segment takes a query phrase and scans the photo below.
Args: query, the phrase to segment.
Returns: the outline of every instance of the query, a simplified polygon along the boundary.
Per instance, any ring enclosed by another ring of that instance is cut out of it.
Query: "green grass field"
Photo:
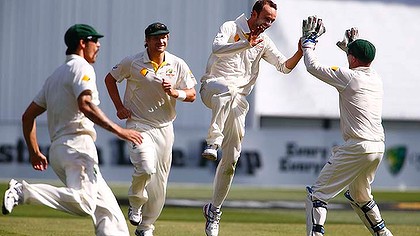
[[[242,236],[251,235],[272,236],[277,235],[300,236],[305,235],[304,209],[249,209],[223,208],[223,214],[219,236]],[[29,235],[40,236],[53,235],[57,236],[64,235],[94,235],[91,219],[87,217],[79,217],[53,210],[43,206],[23,205],[15,208],[11,215],[0,217],[0,235]],[[375,198],[379,204],[388,204],[398,202],[403,206],[408,206],[417,210],[406,211],[382,210],[383,216],[395,236],[411,236],[420,235],[420,213],[419,206],[420,192],[395,192],[375,191]],[[156,224],[155,236],[179,236],[204,235],[204,220],[200,207],[178,207],[166,206]],[[370,235],[354,212],[350,210],[329,210],[326,227],[326,235],[355,236]],[[280,200],[303,201],[305,194],[303,190],[296,190],[234,187],[229,196],[228,200],[254,200],[267,201]],[[197,186],[170,186],[168,190],[168,198],[175,199],[193,199],[208,200],[211,195],[211,188],[207,186],[203,187]],[[112,186],[117,198],[126,198],[127,186]],[[339,196],[332,203],[341,203],[346,201],[343,197]],[[6,189],[6,183],[0,186],[1,194]],[[131,235],[134,235],[135,228],[129,224]],[[128,206],[121,205],[125,215]]]

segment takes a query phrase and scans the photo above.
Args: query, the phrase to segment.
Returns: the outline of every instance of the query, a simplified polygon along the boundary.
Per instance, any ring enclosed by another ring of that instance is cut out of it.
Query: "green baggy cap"
[[[169,34],[169,30],[168,30],[167,26],[162,23],[158,22],[156,22],[154,23],[149,25],[145,30],[145,35],[148,36],[160,35],[165,34]]]
[[[367,63],[369,63],[373,61],[375,57],[376,49],[374,45],[368,41],[363,39],[357,39],[349,44],[348,45],[348,53],[352,55],[361,61]]]
[[[84,24],[76,24],[72,26],[66,31],[64,39],[67,46],[68,47],[74,45],[78,43],[80,39],[85,39],[89,37],[96,38],[100,38],[104,37],[103,35],[98,33],[92,26]]]

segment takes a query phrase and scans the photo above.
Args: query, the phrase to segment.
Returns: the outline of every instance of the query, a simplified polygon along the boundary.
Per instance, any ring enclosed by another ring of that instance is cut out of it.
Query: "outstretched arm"
[[[285,63],[285,66],[289,69],[291,70],[295,68],[295,67],[298,63],[302,57],[303,56],[303,52],[300,41],[299,39],[298,45],[298,49],[293,56],[288,59]]]
[[[36,118],[44,112],[46,111],[46,109],[38,105],[33,101],[28,107],[22,116],[22,126],[24,138],[29,152],[30,158],[31,163],[34,169],[41,171],[46,170],[48,166],[48,162],[46,157],[40,151],[37,139],[36,132]]]
[[[92,95],[91,97],[92,92],[89,90],[85,90],[79,95],[78,100],[78,104],[80,111],[84,113],[86,117],[87,117],[96,124],[109,131],[115,134],[122,139],[138,144],[142,144],[142,138],[139,132],[129,129],[125,129],[116,124],[107,118],[107,117],[92,101]]]

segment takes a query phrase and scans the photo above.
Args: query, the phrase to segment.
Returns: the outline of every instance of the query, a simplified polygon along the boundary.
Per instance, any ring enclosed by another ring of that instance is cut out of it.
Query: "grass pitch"
[[[223,215],[220,228],[220,236],[244,236],[248,235],[271,236],[277,235],[298,236],[305,235],[305,214],[303,209],[255,209],[223,208]],[[0,235],[22,235],[45,236],[52,235],[56,236],[67,235],[94,235],[91,218],[74,216],[48,208],[44,206],[23,205],[15,208],[11,214],[6,216],[0,216]],[[419,200],[419,192],[382,192],[377,191],[374,196],[381,207],[381,203],[402,202],[415,208],[409,211],[382,210],[382,215],[395,236],[413,236],[420,235],[420,210],[415,210]],[[155,236],[184,236],[204,235],[204,219],[202,215],[201,207],[176,207],[166,206],[156,224]],[[333,210],[329,210],[326,226],[326,235],[355,236],[370,235],[368,231],[362,224],[356,214],[351,210]],[[284,200],[303,201],[305,194],[303,190],[268,189],[260,188],[243,188],[234,186],[227,200],[259,200],[263,201]],[[181,198],[208,200],[211,195],[211,187],[187,186],[173,186],[168,188],[168,198],[174,199]],[[127,186],[112,186],[114,191],[118,197],[126,197]],[[135,228],[128,223],[131,235],[134,235]],[[344,198],[340,197],[334,200],[336,203],[345,202]],[[0,189],[2,195],[6,188],[6,184],[1,184]],[[126,214],[127,206],[121,205],[122,211]]]

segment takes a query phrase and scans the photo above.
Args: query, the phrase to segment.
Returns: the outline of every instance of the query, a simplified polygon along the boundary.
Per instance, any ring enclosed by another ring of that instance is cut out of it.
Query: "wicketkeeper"
[[[376,50],[374,45],[367,40],[357,39],[358,35],[357,28],[346,30],[344,40],[336,44],[347,54],[349,68],[339,67],[329,67],[319,64],[314,51],[318,37],[325,32],[325,28],[321,20],[316,17],[311,17],[303,21],[303,36],[301,40],[304,54],[304,62],[309,73],[324,82],[336,88],[339,94],[340,124],[342,135],[345,142],[341,145],[333,148],[331,156],[320,173],[316,181],[311,187],[307,187],[306,214],[307,236],[319,236],[324,234],[324,224],[326,220],[328,202],[345,189],[345,196],[368,229],[373,235],[392,236],[391,232],[387,229],[371,193],[371,185],[374,179],[376,171],[382,159],[385,150],[384,137],[384,131],[381,118],[382,112],[383,89],[382,80],[375,70],[370,67],[371,63],[374,59]]]

